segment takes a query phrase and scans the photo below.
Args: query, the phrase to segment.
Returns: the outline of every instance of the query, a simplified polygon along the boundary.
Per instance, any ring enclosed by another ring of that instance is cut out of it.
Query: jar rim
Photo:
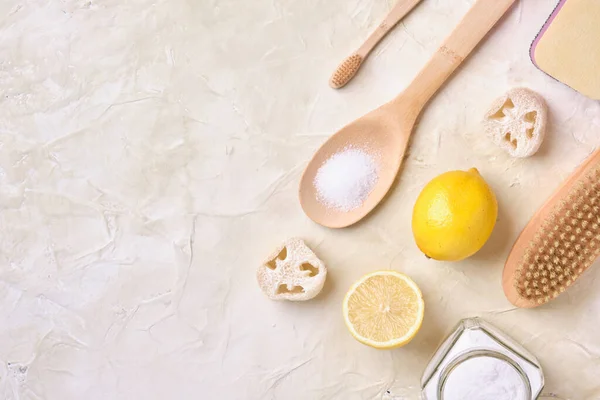
[[[531,386],[528,376],[518,363],[504,354],[490,349],[475,349],[473,350],[467,351],[453,359],[450,363],[447,364],[441,372],[440,379],[438,385],[438,397],[440,400],[444,400],[444,391],[446,383],[451,373],[461,364],[472,359],[482,357],[489,357],[498,359],[511,365],[517,372],[521,379],[526,390],[526,398],[523,400],[531,400]]]

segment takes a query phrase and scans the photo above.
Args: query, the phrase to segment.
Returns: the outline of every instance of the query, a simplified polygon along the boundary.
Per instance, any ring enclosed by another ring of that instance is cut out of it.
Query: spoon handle
[[[450,35],[444,42],[409,86],[398,98],[399,99],[412,102],[419,107],[413,107],[418,113],[422,108],[463,61],[486,35],[516,0],[477,0]]]

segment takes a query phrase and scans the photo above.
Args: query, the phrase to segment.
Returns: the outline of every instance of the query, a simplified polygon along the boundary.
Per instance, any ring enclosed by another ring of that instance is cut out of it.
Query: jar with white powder
[[[535,357],[512,339],[488,323],[478,318],[462,320],[454,331],[439,347],[426,369],[421,380],[422,398],[426,400],[529,400],[537,399],[544,386],[544,378],[541,366]]]

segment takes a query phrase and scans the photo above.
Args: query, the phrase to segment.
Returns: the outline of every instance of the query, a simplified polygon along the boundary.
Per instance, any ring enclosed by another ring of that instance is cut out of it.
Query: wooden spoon
[[[346,126],[332,136],[315,154],[305,170],[300,182],[299,197],[301,205],[307,216],[317,223],[327,227],[340,228],[349,226],[359,221],[375,208],[384,197],[393,183],[401,165],[410,136],[418,116],[428,101],[516,0],[477,0],[448,38],[444,42],[410,85],[395,99]],[[378,181],[366,200],[361,206],[347,212],[339,211],[327,207],[318,200],[314,182],[317,171],[331,156],[348,146],[367,149],[377,156],[379,163]]]

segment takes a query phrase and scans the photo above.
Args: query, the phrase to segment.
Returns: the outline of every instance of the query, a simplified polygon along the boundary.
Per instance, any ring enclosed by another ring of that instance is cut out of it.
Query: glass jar
[[[437,350],[426,368],[421,380],[422,400],[444,400],[445,384],[459,366],[464,365],[478,357],[491,357],[495,362],[503,365],[522,379],[522,388],[526,394],[524,400],[537,399],[544,386],[544,378],[541,366],[535,357],[512,339],[488,323],[478,318],[461,320],[456,328],[441,345]]]

